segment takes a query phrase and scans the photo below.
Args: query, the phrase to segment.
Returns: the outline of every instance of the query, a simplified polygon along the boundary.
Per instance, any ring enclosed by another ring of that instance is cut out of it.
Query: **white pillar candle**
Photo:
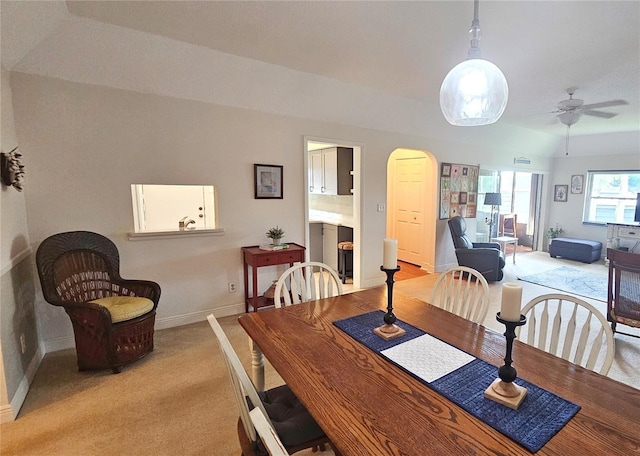
[[[384,239],[383,258],[383,269],[393,270],[397,269],[397,239]]]
[[[522,286],[515,283],[504,283],[502,289],[501,307],[500,316],[503,320],[510,321],[519,321],[520,317],[522,293]]]

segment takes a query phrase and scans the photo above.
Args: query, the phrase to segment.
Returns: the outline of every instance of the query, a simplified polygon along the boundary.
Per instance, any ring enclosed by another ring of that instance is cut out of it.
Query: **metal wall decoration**
[[[17,151],[18,147],[16,147],[8,153],[0,153],[0,176],[2,183],[8,186],[13,186],[16,190],[21,191],[23,190],[24,180],[24,165],[22,165],[21,160],[22,155]]]
[[[440,204],[439,219],[448,219],[456,216],[460,216],[470,218],[475,218],[477,211],[477,194],[478,188],[479,166],[460,164],[442,163],[440,177]]]

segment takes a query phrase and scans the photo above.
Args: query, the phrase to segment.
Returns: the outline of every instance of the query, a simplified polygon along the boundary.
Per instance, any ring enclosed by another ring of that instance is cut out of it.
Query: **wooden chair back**
[[[274,295],[274,303],[277,308],[294,304],[341,295],[343,292],[342,284],[338,273],[326,264],[319,262],[303,262],[294,265],[288,269],[281,275],[276,284]]]
[[[640,254],[632,253],[614,249],[607,249],[607,256],[609,263],[608,287],[607,319],[611,324],[612,332],[616,332],[617,323],[632,327],[640,328]],[[622,333],[630,336],[639,337],[635,334]]]
[[[268,416],[263,404],[259,397],[258,393],[241,363],[241,362],[223,330],[216,318],[211,314],[206,317],[218,341],[225,363],[236,402],[245,434],[251,442],[257,442],[257,436],[256,430],[251,420],[249,406],[247,402],[247,397],[254,407],[259,409],[262,414],[266,417]],[[242,442],[242,436],[240,428],[238,432]],[[268,423],[272,427],[271,422],[266,418]]]
[[[250,411],[250,417],[255,428],[261,440],[270,456],[289,456],[289,452],[285,448],[275,430],[268,419],[260,409],[257,407]]]
[[[603,375],[607,375],[613,361],[615,350],[613,333],[604,316],[592,305],[576,297],[563,294],[547,294],[534,298],[523,307],[522,312],[527,318],[526,325],[517,328],[516,333],[519,338],[522,331],[526,331],[526,343],[552,354],[591,370],[596,371]]]
[[[503,214],[500,218],[499,236],[517,237],[517,214]]]
[[[481,325],[487,315],[489,300],[489,290],[487,281],[479,271],[465,266],[458,266],[450,268],[442,273],[435,282],[430,301],[431,304]]]

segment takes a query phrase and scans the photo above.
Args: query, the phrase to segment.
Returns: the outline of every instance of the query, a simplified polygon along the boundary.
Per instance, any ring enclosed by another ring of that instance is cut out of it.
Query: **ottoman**
[[[579,261],[586,263],[591,263],[600,259],[602,248],[602,243],[598,241],[568,238],[553,238],[550,244],[549,250],[550,256],[554,258],[558,256],[567,259]]]

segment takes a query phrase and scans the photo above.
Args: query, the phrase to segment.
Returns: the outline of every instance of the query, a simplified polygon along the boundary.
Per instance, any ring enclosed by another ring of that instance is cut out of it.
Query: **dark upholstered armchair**
[[[100,234],[84,231],[75,231],[53,235],[43,241],[36,252],[36,261],[44,298],[50,304],[63,307],[70,318],[73,325],[79,371],[109,369],[116,373],[120,372],[122,366],[142,358],[154,349],[154,328],[156,311],[161,291],[157,283],[144,280],[123,280],[119,274],[119,253],[114,243]]]
[[[500,245],[496,243],[472,243],[466,235],[466,223],[463,217],[457,216],[449,219],[448,224],[454,244],[458,265],[472,268],[480,272],[488,282],[493,282],[502,280],[505,263],[504,253],[500,250]]]

